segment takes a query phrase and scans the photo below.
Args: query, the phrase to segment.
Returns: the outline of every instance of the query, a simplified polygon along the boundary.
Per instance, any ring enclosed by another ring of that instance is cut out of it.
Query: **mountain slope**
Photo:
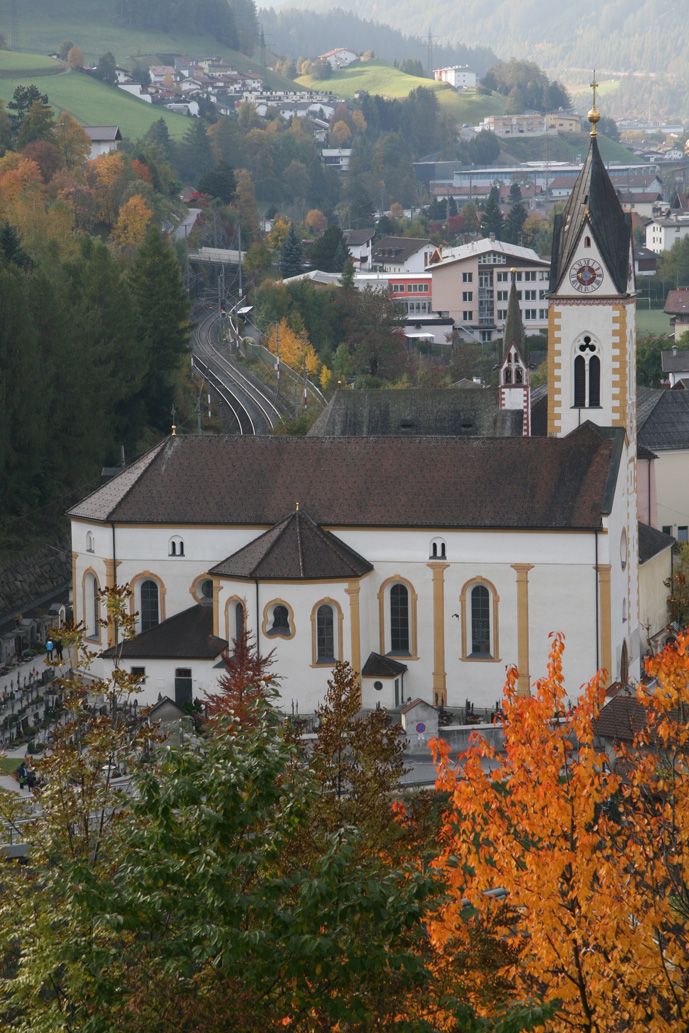
[[[689,24],[686,0],[599,0],[598,4],[567,4],[550,0],[429,0],[421,6],[414,0],[378,0],[372,5],[365,0],[300,0],[300,5],[320,11],[340,7],[391,25],[408,33],[425,35],[430,27],[436,40],[462,44],[489,46],[501,57],[528,57],[543,67],[571,67],[662,72],[686,76],[689,63]],[[272,6],[289,7],[290,0],[276,4]],[[332,45],[346,45],[346,41],[334,41]]]

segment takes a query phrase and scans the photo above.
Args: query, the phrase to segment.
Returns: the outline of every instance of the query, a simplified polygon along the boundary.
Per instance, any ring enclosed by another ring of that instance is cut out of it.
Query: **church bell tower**
[[[550,273],[548,367],[548,435],[564,436],[588,420],[603,427],[625,427],[630,450],[636,451],[635,322],[636,309],[631,216],[623,210],[599,152],[596,128],[600,115],[596,108],[594,74],[594,101],[588,116],[592,129],[588,155],[563,214],[556,217]]]

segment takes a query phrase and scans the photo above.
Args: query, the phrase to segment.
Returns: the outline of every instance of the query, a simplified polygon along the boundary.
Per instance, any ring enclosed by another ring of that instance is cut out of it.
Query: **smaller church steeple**
[[[530,436],[530,377],[528,364],[525,359],[526,341],[514,276],[516,272],[513,268],[507,315],[503,335],[503,359],[499,372],[499,396],[501,409],[521,409],[523,413],[523,436]]]

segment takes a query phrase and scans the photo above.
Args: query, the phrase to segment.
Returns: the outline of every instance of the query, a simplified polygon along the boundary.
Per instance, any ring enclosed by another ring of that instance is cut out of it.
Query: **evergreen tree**
[[[519,183],[515,181],[511,184],[509,194],[510,200],[512,204],[516,204],[522,200],[522,192]]]
[[[199,178],[197,190],[201,193],[218,199],[229,205],[234,197],[236,189],[236,182],[233,169],[227,162],[219,160]]]
[[[499,193],[498,188],[494,186],[491,190],[484,210],[481,217],[481,229],[485,237],[493,233],[497,239],[503,239],[504,233],[504,219],[499,204]]]
[[[143,350],[143,359],[146,365],[141,397],[146,410],[147,423],[161,432],[168,432],[171,422],[170,413],[180,370],[188,359],[189,328],[189,304],[176,256],[158,228],[152,227],[131,266],[128,275],[129,286],[136,306],[138,318],[138,338]]]
[[[4,101],[0,97],[0,158],[10,146],[12,135],[12,127],[11,122],[4,105]]]
[[[343,239],[341,239],[339,243],[333,259],[333,271],[338,272],[342,272],[349,255],[348,249]]]
[[[279,266],[281,275],[285,279],[300,274],[303,270],[303,265],[304,257],[302,244],[299,238],[293,223],[291,223],[281,249]]]
[[[114,56],[109,50],[99,58],[95,73],[96,77],[100,79],[106,84],[113,85],[117,82],[117,77],[116,64]]]
[[[144,140],[158,146],[165,154],[169,156],[170,141],[169,130],[165,120],[162,116],[153,122],[144,135]]]
[[[41,94],[36,85],[32,83],[28,86],[19,86],[14,90],[12,98],[8,105],[9,111],[12,113],[9,115],[13,132],[17,134],[32,104],[36,101],[41,101],[43,105],[48,105],[48,98],[47,94]]]
[[[522,228],[527,217],[527,212],[523,204],[519,201],[512,205],[505,224],[505,231],[504,236],[507,241],[514,244],[522,244],[521,237]]]
[[[29,269],[32,265],[30,257],[22,247],[18,234],[12,225],[6,220],[0,227],[0,261],[13,265],[20,269]]]
[[[343,289],[350,290],[354,288],[354,264],[350,254],[348,254],[343,266],[341,278],[341,285]]]
[[[210,142],[207,132],[206,124],[199,118],[193,118],[177,150],[176,166],[179,173],[185,181],[195,185],[206,171],[212,167],[214,161]]]
[[[341,271],[347,256],[347,251],[342,231],[338,226],[330,226],[325,232],[311,247],[310,257],[312,266],[324,272],[337,272]],[[336,265],[336,256],[341,259],[341,264]]]

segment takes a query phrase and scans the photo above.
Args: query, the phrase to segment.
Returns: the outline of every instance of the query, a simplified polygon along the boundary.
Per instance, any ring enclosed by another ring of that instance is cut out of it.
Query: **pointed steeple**
[[[509,296],[507,314],[503,335],[502,358],[504,359],[509,353],[511,347],[516,347],[522,359],[526,359],[525,352],[526,340],[514,277],[514,272]]]
[[[555,217],[550,277],[550,293],[556,293],[577,248],[585,223],[596,243],[617,291],[621,294],[627,294],[629,259],[632,231],[631,216],[624,212],[599,152],[594,120],[591,116],[599,114],[594,107],[590,113],[593,128],[588,154],[563,214]]]

